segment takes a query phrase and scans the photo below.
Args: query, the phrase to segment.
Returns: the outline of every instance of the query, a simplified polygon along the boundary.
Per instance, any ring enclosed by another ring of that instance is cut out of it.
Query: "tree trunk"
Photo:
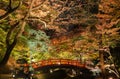
[[[0,67],[3,66],[5,66],[9,58],[12,51],[16,44],[17,40],[14,40],[14,41],[11,45],[7,46],[6,52],[4,56],[4,57],[0,63]]]
[[[106,79],[105,75],[104,62],[104,50],[99,50],[100,63],[100,67],[102,72],[102,78],[105,79]]]

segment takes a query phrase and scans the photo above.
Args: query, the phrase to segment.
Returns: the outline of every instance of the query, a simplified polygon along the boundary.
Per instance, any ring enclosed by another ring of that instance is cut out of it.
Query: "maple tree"
[[[93,44],[98,47],[95,47],[95,50],[98,49],[99,53],[100,58],[99,56],[101,68],[103,74],[103,78],[105,77],[104,73],[105,74],[104,64],[105,65],[104,61],[104,57],[106,52],[106,50],[109,55],[108,60],[109,58],[111,63],[112,62],[115,66],[115,63],[110,52],[109,47],[115,47],[117,43],[118,43],[120,39],[119,37],[119,33],[120,27],[116,25],[120,24],[119,23],[119,19],[115,20],[116,19],[112,19],[115,17],[111,15],[112,10],[113,12],[113,7],[111,10],[111,7],[109,7],[112,3],[113,2],[109,3],[108,3],[103,0],[102,0],[100,6],[99,11],[101,12],[97,14],[98,22],[95,26],[94,28],[93,26],[91,30],[90,27],[88,31],[90,31],[88,35],[89,37],[88,36],[89,40],[88,38],[89,41],[91,37],[92,38],[90,42],[92,41],[96,41],[97,42]],[[119,74],[115,67],[114,66],[116,76],[119,77]],[[105,10],[107,9],[108,11]]]
[[[15,0],[17,1],[9,0],[10,1],[4,0],[0,0],[2,1],[2,5],[0,5],[0,11],[2,15],[0,13],[0,36],[4,38],[0,38],[0,43],[1,47],[0,51],[5,52],[5,53],[0,54],[3,58],[2,60],[1,58],[1,63],[6,64],[10,55],[12,51],[17,53],[12,54],[15,56],[15,54],[20,55],[28,54],[30,50],[27,49],[32,45],[26,46],[28,42],[33,41],[31,42],[37,43],[39,43],[34,46],[42,49],[41,45],[44,48],[46,48],[45,44],[46,38],[51,40],[53,47],[54,48],[50,48],[50,53],[39,53],[38,51],[34,51],[33,57],[35,57],[39,58],[35,60],[49,58],[57,58],[55,57],[62,58],[68,58],[68,55],[74,55],[70,58],[72,59],[76,58],[76,54],[77,55],[86,54],[88,55],[87,58],[94,59],[98,58],[98,51],[102,52],[98,49],[103,49],[103,51],[105,47],[115,46],[117,42],[118,44],[119,38],[119,20],[118,22],[119,16],[119,11],[118,13],[119,6],[116,1],[118,0],[111,0],[111,2],[107,2],[106,0],[100,0],[102,1],[96,0],[44,0],[33,0],[31,1],[27,0],[21,1],[23,0]],[[103,59],[101,63],[102,67],[104,65],[103,61]],[[10,8],[3,7],[2,9],[2,6],[7,6]],[[17,4],[19,5],[15,7],[16,3]],[[99,8],[99,14],[98,12],[98,8]],[[49,38],[46,36],[48,34]],[[26,52],[24,53],[19,53],[21,52]],[[41,37],[42,38],[37,38],[37,37]],[[98,6],[99,3],[100,3],[99,7]],[[6,48],[7,45],[7,50]],[[39,56],[37,55],[40,54]]]
[[[21,1],[17,0],[19,1],[14,1],[14,2],[11,0],[7,1],[1,1],[4,3],[8,3],[8,8],[10,8],[6,10],[6,8],[4,9],[5,8],[0,9],[1,11],[5,11],[4,12],[0,17],[0,21],[3,28],[1,28],[2,30],[8,32],[6,34],[6,38],[5,40],[7,41],[1,40],[5,42],[2,43],[6,44],[6,47],[5,52],[3,58],[0,63],[0,65],[5,65],[7,62],[11,53],[11,52],[15,46],[20,36],[24,31],[24,29],[27,23],[27,19],[29,16],[29,12],[30,12],[32,7],[33,7],[34,0],[29,4],[30,6],[26,12],[25,11],[22,13],[19,13],[18,15],[19,10],[21,12],[22,9],[23,11],[25,6],[25,8],[28,8],[24,5],[21,7],[24,7],[20,9],[17,8],[19,8],[21,3],[24,3],[25,4],[27,1]],[[14,5],[17,4],[18,2],[18,6],[14,8]],[[12,13],[15,12],[14,14]],[[23,13],[25,12],[25,14]],[[14,15],[15,13],[15,17]],[[9,27],[6,27],[7,26]],[[7,31],[6,30],[7,28]]]
[[[50,24],[56,23],[61,25],[62,23],[64,25],[60,26],[65,30],[67,30],[63,32],[65,33],[68,29],[68,31],[72,31],[72,27],[73,29],[74,27],[68,25],[67,21],[70,20],[70,23],[79,23],[80,19],[79,18],[80,16],[85,17],[84,21],[81,17],[81,23],[85,22],[84,23],[88,20],[88,15],[86,10],[85,12],[82,8],[83,7],[87,10],[86,3],[88,3],[89,2],[75,1],[67,1],[69,0],[63,1],[57,1],[57,2],[53,0],[54,1],[42,1],[44,0],[39,1],[35,1],[33,0],[30,5],[30,1],[14,1],[10,0],[8,1],[6,0],[1,2],[3,3],[2,6],[0,7],[4,6],[8,6],[3,4],[8,4],[9,9],[6,9],[6,7],[1,8],[0,10],[3,14],[0,16],[1,20],[0,20],[1,22],[7,24],[8,28],[10,28],[10,30],[7,30],[8,34],[7,32],[6,42],[6,46],[8,46],[7,50],[3,59],[4,61],[2,63],[4,62],[4,64],[6,63],[9,57],[12,50],[16,44],[18,38],[22,33],[26,34],[28,33],[24,31],[24,26],[25,28],[26,23],[29,23],[33,21],[34,19],[34,23],[31,25],[36,29],[41,29],[42,27],[42,26],[56,29],[57,30],[60,32],[62,32],[61,28],[60,31],[57,25],[55,28],[55,26],[51,27],[52,25]],[[62,17],[66,15],[66,12],[71,14],[74,16],[70,17],[69,15],[66,17]],[[82,9],[83,11],[84,12],[79,14],[79,13]],[[15,5],[17,4],[19,5],[14,8],[14,4]],[[13,29],[16,29],[14,30],[19,32],[12,33],[14,32]],[[78,6],[82,4],[83,2],[83,6],[82,6]],[[36,24],[38,25],[34,26],[32,25]],[[46,26],[47,23],[50,26]],[[28,9],[26,12],[25,9]],[[67,26],[68,27],[63,27],[63,26]],[[77,16],[76,13],[77,12],[78,12]],[[10,21],[6,20],[9,19]],[[12,15],[15,14],[15,16]],[[61,22],[61,24],[60,24],[59,22]],[[23,4],[22,6],[20,5]],[[49,5],[51,6],[46,6]],[[22,10],[23,12],[20,11]],[[92,18],[91,16],[90,19]],[[5,24],[1,24],[3,25]],[[63,40],[65,40],[64,38]],[[76,10],[77,8],[77,11]],[[37,14],[38,13],[40,14]],[[44,19],[45,18],[47,19]],[[62,36],[62,33],[61,34]]]
[[[107,23],[103,25],[112,26],[115,28],[113,29],[112,27],[110,31],[107,31],[109,32],[107,33],[112,32],[111,34],[110,38],[111,40],[109,41],[112,41],[108,44],[110,45],[111,43],[115,48],[116,46],[119,42],[119,25],[120,21],[119,23],[120,18],[119,20],[119,14],[118,16],[119,10],[118,9],[120,8],[118,4],[118,1],[114,0],[110,0],[112,1],[110,2],[103,0],[101,2],[100,8],[100,12],[102,15],[101,17],[100,15],[101,21],[105,21]],[[112,59],[111,61],[115,64],[115,69],[116,67],[116,63],[113,61],[115,61],[114,58],[111,57],[113,57],[111,54],[110,59]],[[119,71],[115,70],[116,73],[115,73],[119,79],[119,77],[120,77],[118,72]],[[111,42],[112,42],[114,43],[112,44]],[[111,37],[112,36],[113,34],[113,37]]]
[[[6,63],[6,61],[7,61],[10,54],[10,53],[14,47],[17,41],[16,38],[18,35],[13,34],[15,35],[11,34],[15,31],[13,30],[17,28],[16,27],[19,23],[18,22],[14,23],[10,22],[8,24],[7,20],[3,20],[6,18],[13,12],[17,9],[18,9],[18,8],[20,5],[21,1],[19,1],[18,6],[14,7],[12,5],[13,2],[11,0],[7,1],[6,2],[4,1],[1,2],[6,3],[8,2],[8,6],[6,5],[8,9],[6,11],[3,6],[3,9],[0,9],[2,12],[3,10],[3,14],[0,16],[1,28],[2,26],[1,30],[5,32],[6,31],[9,33],[4,34],[7,36],[5,37],[6,39],[1,41],[4,41],[2,43],[4,44],[6,40],[6,50],[5,48],[6,52],[4,58],[3,56],[4,61],[2,62],[1,60],[1,65]],[[9,32],[7,29],[7,28],[10,28]],[[16,37],[14,39],[12,36],[12,35]],[[11,26],[11,27],[8,26],[12,25]],[[10,39],[13,38],[12,40]],[[7,52],[7,56],[6,54]]]
[[[110,59],[110,63],[111,61],[115,66],[115,63],[113,59],[113,57],[110,52],[109,47],[115,47],[119,42],[120,38],[118,37],[120,37],[119,32],[120,29],[119,24],[119,19],[115,19],[117,18],[112,15],[111,16],[111,12],[112,14],[114,9],[108,6],[112,5],[113,1],[109,2],[106,1],[106,3],[104,0],[102,1],[101,1],[100,5],[99,12],[96,16],[97,19],[98,17],[98,21],[93,25],[89,25],[86,30],[82,34],[81,32],[81,36],[78,36],[75,47],[76,47],[75,49],[80,52],[77,53],[87,53],[91,54],[92,52],[92,54],[96,52],[97,53],[95,57],[98,57],[100,60],[101,69],[103,73],[105,72],[104,69],[104,57],[106,52],[110,55],[106,58]],[[115,73],[118,78],[119,76],[118,70],[115,69],[117,68],[114,68],[115,70],[114,74]],[[107,9],[108,11],[105,10]],[[99,57],[98,55],[99,53]]]

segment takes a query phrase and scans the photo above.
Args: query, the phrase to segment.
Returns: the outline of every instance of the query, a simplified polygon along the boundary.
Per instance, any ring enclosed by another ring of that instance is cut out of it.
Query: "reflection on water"
[[[51,73],[42,73],[37,75],[37,79],[65,79],[67,76],[66,72],[63,70],[59,70],[55,71]]]
[[[55,71],[51,73],[44,73],[38,74],[36,79],[93,79],[92,76],[89,75],[89,73],[88,71],[88,75],[84,74],[80,74],[75,76],[72,76],[72,77],[68,75],[68,73],[64,70],[59,70]]]

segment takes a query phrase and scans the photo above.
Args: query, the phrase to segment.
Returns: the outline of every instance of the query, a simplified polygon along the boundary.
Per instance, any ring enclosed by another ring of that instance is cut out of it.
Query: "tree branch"
[[[12,8],[12,0],[9,0],[9,4],[7,8],[9,10],[13,9]]]
[[[116,70],[113,70],[109,67],[105,68],[112,72],[119,78],[120,78],[119,74],[117,74],[119,73],[114,71]]]
[[[24,28],[26,24],[26,20],[27,20],[29,16],[31,11],[32,11],[33,3],[34,5],[35,0],[32,0],[31,5],[30,3],[30,7],[24,18],[22,19],[21,26],[16,36],[17,39],[20,35],[21,35],[24,30]]]
[[[32,8],[32,10],[36,10],[40,8],[42,3],[43,4],[48,0],[44,1],[39,4],[35,7]]]
[[[11,28],[8,32],[6,38],[6,43],[7,47],[10,46],[10,40],[9,42],[11,35],[11,34],[15,28],[19,25],[19,22],[15,23],[15,24],[11,26]]]
[[[111,68],[112,72],[114,72],[117,77],[120,78],[119,73],[116,68],[116,66],[113,58],[110,52],[111,51],[107,51],[107,52],[110,56],[110,58],[109,58],[112,63],[114,64],[113,68],[115,69],[113,71]],[[109,69],[110,71],[110,68]]]
[[[35,20],[43,23],[44,24],[44,28],[48,27],[47,26],[46,22],[41,20],[38,16],[37,18],[35,17],[36,18],[33,17],[26,20]]]
[[[4,15],[0,16],[0,21],[8,17],[10,13],[11,14],[12,13],[19,8],[19,7],[22,3],[22,0],[20,0],[18,5],[16,7],[12,8],[12,2],[13,1],[9,0],[8,10]]]

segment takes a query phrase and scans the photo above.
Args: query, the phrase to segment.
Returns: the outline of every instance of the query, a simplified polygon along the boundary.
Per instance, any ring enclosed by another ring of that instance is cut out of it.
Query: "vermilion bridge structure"
[[[45,73],[49,73],[54,75],[57,74],[66,74],[71,77],[79,76],[84,78],[81,79],[85,79],[84,76],[85,78],[87,74],[87,78],[89,76],[91,76],[91,72],[90,72],[88,68],[87,70],[86,64],[81,62],[82,61],[77,60],[63,59],[49,59],[47,60],[43,60],[29,64],[24,64],[26,67],[26,65],[29,66],[31,65],[34,69],[34,70],[40,72],[38,71]],[[58,73],[61,72],[63,73]]]
[[[80,62],[82,61],[77,60],[63,59],[50,59],[48,60],[42,60],[38,62],[33,63],[31,64],[34,69],[40,69],[45,67],[46,69],[46,67],[48,68],[51,67],[49,68],[56,67],[72,67],[81,68],[85,68],[86,67],[85,63]]]

